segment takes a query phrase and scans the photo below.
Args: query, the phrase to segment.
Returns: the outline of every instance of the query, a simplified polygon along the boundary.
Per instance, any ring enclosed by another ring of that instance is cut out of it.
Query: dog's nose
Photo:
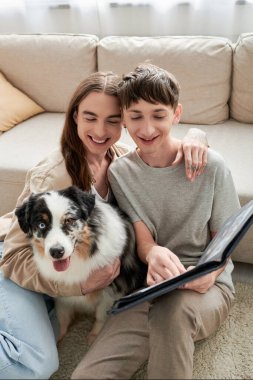
[[[59,259],[64,256],[65,251],[63,247],[59,245],[55,246],[54,246],[49,249],[50,254],[53,258],[58,259]]]

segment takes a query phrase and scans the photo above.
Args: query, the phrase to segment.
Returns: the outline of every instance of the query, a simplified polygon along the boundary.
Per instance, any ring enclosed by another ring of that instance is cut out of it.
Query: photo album
[[[125,296],[116,301],[115,302],[111,310],[108,311],[109,314],[116,314],[129,308],[162,295],[175,289],[182,285],[199,277],[205,275],[222,267],[230,256],[235,248],[253,223],[253,200],[252,200],[246,204],[237,212],[229,218],[227,220],[211,241],[202,255],[196,266],[192,269],[182,274],[154,285],[143,288]]]

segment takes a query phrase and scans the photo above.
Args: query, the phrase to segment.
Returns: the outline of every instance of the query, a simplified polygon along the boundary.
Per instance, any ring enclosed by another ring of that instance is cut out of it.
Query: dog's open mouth
[[[60,260],[57,260],[53,261],[53,265],[55,270],[60,272],[61,271],[66,271],[68,268],[70,264],[70,257],[68,257],[68,258]]]

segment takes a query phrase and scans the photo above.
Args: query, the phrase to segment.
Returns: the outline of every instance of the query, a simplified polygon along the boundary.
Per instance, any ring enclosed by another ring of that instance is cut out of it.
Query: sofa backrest
[[[54,112],[64,112],[72,93],[81,80],[97,69],[96,60],[96,50],[98,38],[92,35],[65,35],[35,34],[33,35],[0,35],[0,70],[11,83],[25,93],[34,100],[46,110]]]
[[[203,124],[214,124],[223,122],[231,116],[238,121],[249,123],[253,123],[253,33],[247,33],[240,36],[236,44],[232,44],[230,40],[221,37],[189,36],[141,37],[123,37],[117,36],[105,37],[99,41],[98,37],[93,35],[54,34],[0,35],[0,70],[13,85],[25,93],[40,105],[47,111],[54,112],[64,112],[74,90],[81,80],[91,73],[97,70],[106,71],[110,70],[122,74],[134,69],[140,63],[147,61],[165,68],[175,74],[181,84],[181,95],[180,100],[183,105],[182,123]]]
[[[235,119],[242,122],[249,123],[253,123],[253,33],[245,33],[240,36],[234,48],[233,63],[233,74],[232,89],[230,106],[231,116]]]
[[[180,121],[184,123],[203,124],[214,124],[219,123],[225,120],[229,117],[228,102],[230,96],[232,68],[232,57],[233,49],[232,44],[227,38],[211,37],[198,37],[194,36],[184,37],[175,36],[163,37],[113,37],[102,38],[98,44],[98,70],[106,71],[111,70],[119,74],[126,73],[135,68],[138,64],[146,61],[162,67],[173,73],[179,81],[181,88],[181,93],[180,100],[183,106],[183,113]]]

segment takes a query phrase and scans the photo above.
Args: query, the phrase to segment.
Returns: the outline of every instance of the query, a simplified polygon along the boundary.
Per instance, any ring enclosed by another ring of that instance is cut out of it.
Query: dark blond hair
[[[77,132],[77,126],[73,116],[77,113],[79,105],[83,99],[93,92],[105,93],[106,95],[117,96],[117,90],[119,81],[119,77],[111,72],[104,73],[100,72],[92,74],[80,83],[73,94],[66,113],[64,126],[61,138],[61,149],[66,165],[67,170],[72,180],[73,184],[86,191],[90,190],[92,182],[92,175],[90,171],[86,157],[86,153],[84,144],[80,139]]]
[[[179,83],[173,75],[167,71],[154,65],[148,63],[146,64],[142,64],[136,67],[135,70],[123,76],[118,88],[118,93],[122,109],[127,108],[132,104],[142,99],[152,104],[161,103],[167,106],[171,105],[175,111],[178,105],[180,88]]]

